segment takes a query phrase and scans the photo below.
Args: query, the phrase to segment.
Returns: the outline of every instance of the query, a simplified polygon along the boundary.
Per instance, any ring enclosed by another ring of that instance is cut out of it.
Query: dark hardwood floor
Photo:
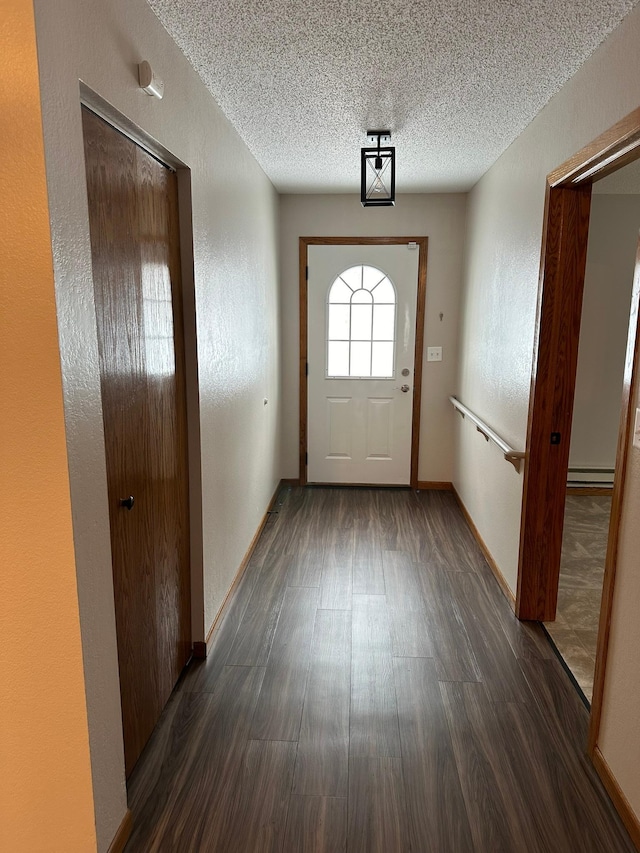
[[[516,621],[450,493],[384,489],[284,488],[243,577],[217,629],[209,659],[189,664],[129,782],[134,827],[126,852],[210,853],[401,853],[618,853],[635,850],[584,752],[588,714],[539,626]]]

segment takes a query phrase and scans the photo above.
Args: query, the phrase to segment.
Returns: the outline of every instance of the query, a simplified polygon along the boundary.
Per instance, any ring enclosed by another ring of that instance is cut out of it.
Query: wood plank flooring
[[[188,666],[129,782],[129,797],[134,829],[126,853],[405,853],[630,853],[635,850],[585,754],[587,712],[538,625],[519,623],[509,609],[450,492],[286,487],[216,631],[210,658]]]

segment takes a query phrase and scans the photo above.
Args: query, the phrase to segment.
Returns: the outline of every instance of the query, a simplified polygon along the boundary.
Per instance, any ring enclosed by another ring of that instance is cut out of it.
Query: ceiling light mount
[[[390,130],[367,130],[366,135],[367,147],[361,148],[361,202],[364,207],[394,206],[395,202],[395,148],[390,146],[391,134]]]
[[[367,146],[377,146],[379,141],[381,146],[389,146],[391,143],[391,132],[388,130],[366,130],[366,140]]]

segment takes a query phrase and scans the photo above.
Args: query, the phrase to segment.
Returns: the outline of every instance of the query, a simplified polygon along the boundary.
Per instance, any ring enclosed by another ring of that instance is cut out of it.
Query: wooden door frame
[[[547,183],[535,342],[525,464],[516,610],[518,618],[543,621],[555,618],[560,565],[566,485],[588,233],[592,183],[640,157],[640,107],[548,174]],[[638,373],[640,286],[639,249],[631,305],[612,504],[600,616],[588,749],[592,757],[596,749],[602,710],[623,497],[632,424],[631,398]],[[560,444],[550,445],[551,433],[561,433]]]
[[[426,284],[428,237],[400,237],[299,237],[299,312],[300,334],[299,389],[300,404],[299,409],[300,436],[299,441],[299,477],[301,485],[307,485],[307,462],[308,438],[307,427],[308,405],[308,381],[307,372],[308,350],[308,289],[307,285],[308,265],[308,245],[340,246],[345,245],[379,246],[402,245],[412,242],[417,244],[419,252],[414,369],[410,477],[410,488],[418,489],[419,442],[422,386],[422,365],[424,342],[424,330],[426,299]]]

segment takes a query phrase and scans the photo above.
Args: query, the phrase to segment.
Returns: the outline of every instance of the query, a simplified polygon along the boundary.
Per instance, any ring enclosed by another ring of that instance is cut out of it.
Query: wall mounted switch
[[[440,345],[435,347],[427,347],[427,361],[442,361],[442,348]]]

